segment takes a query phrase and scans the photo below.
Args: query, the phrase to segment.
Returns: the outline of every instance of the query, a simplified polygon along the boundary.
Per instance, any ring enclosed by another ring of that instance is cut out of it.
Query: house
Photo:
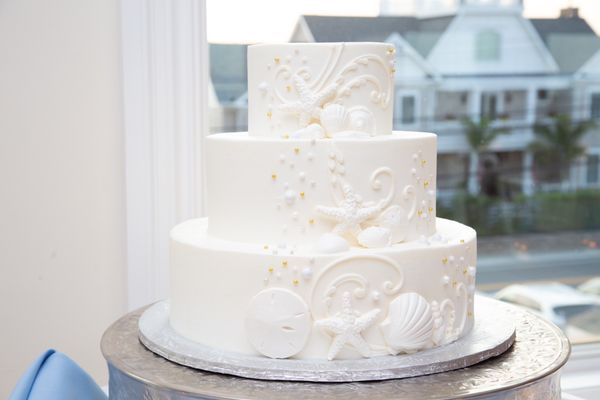
[[[498,168],[503,180],[515,191],[530,194],[546,185],[541,174],[535,172],[533,154],[527,149],[534,138],[533,125],[537,122],[550,122],[550,117],[560,114],[569,114],[576,120],[600,118],[600,39],[574,7],[563,10],[558,19],[529,19],[524,17],[522,1],[516,0],[464,0],[455,2],[449,11],[439,7],[440,0],[419,1],[416,16],[382,15],[374,17],[300,16],[289,41],[299,42],[379,41],[393,43],[396,47],[396,59],[394,127],[399,130],[423,130],[438,133],[438,187],[440,194],[451,193],[457,187],[468,187],[472,193],[478,191],[477,161],[466,140],[461,119],[465,117],[476,120],[483,116],[489,117],[495,126],[505,128],[509,133],[498,137],[492,144],[488,157]],[[599,186],[600,132],[592,131],[584,139],[588,155],[572,167],[570,183],[576,187]],[[382,10],[394,11],[401,0],[382,1]],[[239,96],[237,105],[244,103]]]

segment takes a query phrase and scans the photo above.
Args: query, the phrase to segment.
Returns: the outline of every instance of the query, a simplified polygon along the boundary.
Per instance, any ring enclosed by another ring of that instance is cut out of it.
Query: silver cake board
[[[470,333],[455,342],[439,347],[410,354],[349,360],[311,360],[273,359],[223,351],[199,344],[180,335],[169,324],[169,304],[166,300],[158,302],[146,309],[139,320],[139,338],[142,344],[153,352],[173,362],[196,369],[248,378],[266,380],[326,382],[342,382],[375,381],[422,376],[464,368],[502,354],[511,347],[515,339],[515,329],[514,316],[501,303],[476,295],[475,306],[475,324]]]

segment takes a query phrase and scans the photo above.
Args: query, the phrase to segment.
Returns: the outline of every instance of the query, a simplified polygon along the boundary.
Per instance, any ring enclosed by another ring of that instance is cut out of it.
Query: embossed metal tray
[[[225,352],[196,343],[182,336],[172,329],[169,323],[169,301],[162,301],[154,304],[144,311],[139,320],[139,339],[146,347],[155,353],[173,362],[197,369],[255,379],[268,380],[327,382],[373,381],[422,376],[467,367],[503,353],[512,345],[515,339],[515,326],[514,317],[503,304],[478,296],[475,303],[475,323],[471,332],[457,341],[444,346],[419,352],[414,354],[368,358],[355,360],[336,360],[332,361],[276,359]]]

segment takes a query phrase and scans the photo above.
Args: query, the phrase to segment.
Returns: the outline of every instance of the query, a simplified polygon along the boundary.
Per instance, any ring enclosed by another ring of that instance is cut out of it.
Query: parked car
[[[582,293],[575,289],[560,283],[542,283],[540,284],[517,284],[508,286],[497,293],[494,298],[524,307],[546,318],[560,327],[568,334],[572,333],[573,339],[580,340],[596,339],[600,337],[600,300],[596,297]]]
[[[593,295],[596,296],[600,296],[600,277],[597,277],[590,279],[583,283],[577,287],[577,290],[585,294]]]

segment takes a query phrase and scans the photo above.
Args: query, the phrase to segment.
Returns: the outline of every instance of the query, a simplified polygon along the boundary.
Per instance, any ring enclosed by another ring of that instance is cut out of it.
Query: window
[[[493,120],[497,118],[498,110],[497,111],[498,101],[498,96],[494,93],[482,93],[481,98],[481,117],[486,117]]]
[[[599,183],[599,175],[600,159],[600,155],[596,154],[592,154],[587,156],[587,184],[594,184]]]
[[[407,125],[415,123],[415,96],[402,96],[401,111],[401,121],[403,125]]]
[[[501,39],[500,34],[495,31],[491,30],[485,30],[480,32],[476,35],[475,46],[475,59],[478,61],[496,61],[500,59],[500,49]]]
[[[590,116],[591,118],[596,120],[600,120],[600,93],[593,93],[591,97],[591,109]]]

